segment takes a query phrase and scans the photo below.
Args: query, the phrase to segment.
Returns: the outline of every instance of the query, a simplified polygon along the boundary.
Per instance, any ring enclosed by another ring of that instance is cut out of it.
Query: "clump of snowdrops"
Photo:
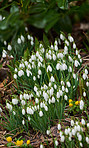
[[[25,27],[25,32],[26,30],[25,35],[21,34],[17,37],[19,38],[15,37],[9,42],[5,41],[3,41],[3,47],[4,45],[2,53],[2,58],[6,58],[10,57],[14,59],[14,62],[16,62],[16,60],[20,60],[22,56],[27,57],[33,49],[34,48],[34,44],[35,44],[33,36],[28,33],[28,29],[29,28]]]
[[[35,49],[35,50],[29,58],[28,61],[24,58],[19,62],[17,62],[16,67],[15,66],[13,77],[17,85],[17,89],[18,89],[20,93],[19,97],[15,95],[13,95],[12,100],[12,102],[8,101],[6,102],[6,106],[9,111],[9,115],[11,116],[11,121],[16,121],[14,125],[20,128],[23,126],[27,132],[30,126],[34,129],[36,130],[40,130],[41,132],[45,132],[48,128],[49,127],[55,124],[55,120],[57,119],[61,120],[64,116],[64,110],[70,99],[75,100],[76,97],[78,101],[80,94],[78,90],[79,86],[79,76],[77,72],[81,66],[82,62],[82,59],[80,55],[73,38],[69,33],[68,38],[65,37],[64,33],[62,33],[61,32],[59,40],[55,40],[54,45],[52,45],[46,49],[40,43],[39,48]],[[84,98],[86,93],[86,97],[89,97],[88,94],[89,88],[88,75],[88,71],[86,67],[83,70],[83,74],[81,74],[81,76],[83,80],[86,85],[86,89],[82,88],[83,90],[81,95],[80,106],[80,110],[84,110]],[[64,48],[62,49],[60,44],[64,44]],[[13,129],[12,125],[8,126],[11,127]]]

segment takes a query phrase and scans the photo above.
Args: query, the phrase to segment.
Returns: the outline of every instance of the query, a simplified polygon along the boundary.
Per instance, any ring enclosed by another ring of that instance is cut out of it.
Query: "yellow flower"
[[[17,146],[21,146],[23,144],[23,140],[17,140],[16,143]]]
[[[68,105],[71,107],[74,105],[71,103]]]
[[[72,102],[72,99],[69,99],[69,103]]]
[[[6,138],[7,142],[11,142],[12,140],[12,138],[10,137],[8,137]]]
[[[75,105],[78,105],[79,103],[79,101],[77,101],[76,100]]]
[[[31,144],[30,143],[30,140],[27,140],[27,145]]]
[[[77,102],[80,104],[80,101]]]

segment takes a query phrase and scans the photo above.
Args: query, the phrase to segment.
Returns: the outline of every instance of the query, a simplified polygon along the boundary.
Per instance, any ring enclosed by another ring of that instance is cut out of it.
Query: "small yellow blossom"
[[[74,105],[71,103],[68,105],[71,107]]]
[[[69,99],[69,103],[72,102],[72,99]]]
[[[6,138],[7,142],[11,142],[12,140],[12,138],[10,137],[8,137]]]
[[[80,104],[80,101],[77,102]]]
[[[77,101],[76,100],[75,105],[78,105],[79,103],[79,101]]]
[[[30,143],[30,140],[27,140],[27,145],[31,144]]]
[[[21,146],[23,144],[23,140],[17,140],[16,143],[17,146]]]

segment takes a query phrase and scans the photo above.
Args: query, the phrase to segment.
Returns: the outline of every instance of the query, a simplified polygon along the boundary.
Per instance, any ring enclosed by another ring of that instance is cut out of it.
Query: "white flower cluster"
[[[88,70],[86,68],[85,70],[82,77],[83,77],[84,80],[88,79]],[[88,83],[88,85],[89,85],[89,84]]]
[[[89,143],[89,135],[85,136],[84,137],[84,132],[85,132],[84,128],[87,124],[87,129],[89,132],[89,123],[86,123],[84,119],[81,119],[81,122],[76,121],[75,123],[74,120],[71,120],[71,126],[66,128],[65,128],[64,132],[62,131],[61,130],[61,124],[58,124],[58,129],[60,132],[60,141],[63,142],[66,140],[64,139],[69,139],[67,140],[72,141],[72,138],[74,140],[75,138],[75,144],[77,139],[78,143],[79,141],[80,147],[83,147],[84,140],[88,145]]]
[[[17,50],[17,54],[19,49],[19,48],[22,48],[22,46],[24,46],[24,44],[26,44],[28,42],[28,40],[30,40],[30,44],[32,46],[34,45],[34,38],[31,36],[30,35],[27,35],[27,38],[25,38],[22,34],[20,37],[18,37],[18,39],[16,39],[16,43],[15,44],[16,44],[16,47],[14,47],[16,51]],[[3,43],[7,47],[7,50],[4,49],[4,50],[2,51],[2,57],[5,58],[8,55],[13,58],[14,55],[13,53],[14,53],[12,49],[13,48],[13,44],[11,43],[12,45],[9,44],[5,40]],[[19,48],[18,47],[17,45],[21,45],[21,46],[19,46]],[[13,55],[11,55],[12,53]],[[9,50],[7,51],[7,50]],[[8,52],[9,51],[9,53]],[[17,44],[16,43],[17,43]],[[8,44],[8,45],[7,45]],[[22,55],[21,56],[22,56]]]
[[[69,99],[71,99],[70,95],[75,97],[74,92],[77,90],[79,81],[78,80],[78,75],[79,74],[75,73],[75,68],[78,69],[82,62],[81,57],[78,52],[76,48],[76,44],[74,43],[74,39],[69,35],[67,40],[63,33],[62,35],[61,33],[60,38],[61,39],[55,40],[54,45],[52,45],[45,50],[42,44],[40,44],[38,50],[37,48],[35,53],[34,51],[27,62],[24,58],[21,60],[18,66],[16,64],[13,77],[17,80],[15,81],[20,83],[21,80],[21,84],[20,86],[24,85],[24,81],[30,89],[31,87],[30,91],[25,90],[27,91],[20,95],[20,100],[16,98],[12,99],[12,105],[15,106],[19,103],[20,104],[21,112],[23,117],[22,124],[24,125],[26,122],[25,114],[28,119],[29,123],[33,124],[32,123],[33,121],[38,119],[39,123],[41,119],[46,118],[46,124],[48,121],[50,115],[50,119],[54,117],[59,118],[60,118],[60,109],[63,114],[63,111],[65,102]],[[57,49],[61,44],[62,40],[64,43],[64,50],[61,51]],[[82,99],[80,102],[80,110],[83,110],[84,106],[84,103]],[[61,134],[61,141],[64,142],[65,138],[63,134]],[[29,34],[27,39],[33,41],[33,39]],[[12,110],[12,106],[11,106],[7,104],[7,108],[11,110]],[[71,45],[73,49],[73,52],[70,48]],[[85,73],[87,73],[86,71],[85,69]],[[50,113],[52,110],[52,114]],[[59,125],[59,129],[61,128]],[[57,146],[57,141],[56,144]]]
[[[24,44],[25,39],[23,35],[22,35],[17,39],[17,43],[20,44],[21,44],[22,41]]]

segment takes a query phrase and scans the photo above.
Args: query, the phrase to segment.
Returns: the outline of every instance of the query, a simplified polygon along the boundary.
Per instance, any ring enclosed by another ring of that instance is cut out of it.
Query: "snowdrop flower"
[[[53,96],[51,102],[54,103],[55,103],[55,98]]]
[[[57,92],[57,96],[56,94],[57,98],[60,98],[60,92]]]
[[[80,63],[82,63],[82,59],[80,59]]]
[[[25,121],[23,119],[22,122],[23,126],[25,123]]]
[[[63,34],[60,34],[60,39],[64,41],[65,37]]]
[[[73,42],[74,41],[73,37],[69,35],[68,38],[70,42]]]
[[[89,128],[89,123],[87,123],[87,128]]]
[[[48,94],[43,91],[43,96],[46,102],[48,99]]]
[[[69,141],[71,141],[71,137],[69,137]]]
[[[69,88],[71,85],[69,81],[66,83]]]
[[[75,137],[76,132],[73,128],[72,130],[72,135],[74,135]]]
[[[56,68],[58,71],[60,69],[60,65],[61,64],[57,63]]]
[[[52,76],[51,75],[50,81],[53,82],[55,81],[54,77]]]
[[[36,77],[34,75],[33,78],[34,82],[36,79]]]
[[[33,114],[34,114],[33,108],[32,110],[31,108],[27,107],[27,113],[32,115]]]
[[[11,112],[12,109],[12,104],[11,106],[8,102],[6,105],[6,106]]]
[[[46,106],[44,106],[45,111],[48,111],[48,107]]]
[[[28,118],[29,122],[31,119],[29,116]]]
[[[8,42],[4,41],[4,45],[7,45],[7,43]]]
[[[23,96],[24,95],[20,94],[20,100],[22,100]]]
[[[58,53],[57,56],[58,60],[59,58],[63,59],[64,55],[62,53]]]
[[[24,92],[23,96],[26,101],[26,99],[29,100],[29,95],[25,93]]]
[[[86,141],[89,145],[89,138],[87,136],[86,139]]]
[[[24,74],[23,70],[19,70],[21,71],[18,71],[18,75],[20,78],[23,74],[24,76]]]
[[[25,27],[25,31],[28,31],[28,29],[29,28]]]
[[[89,82],[86,82],[86,86],[89,87]]]
[[[39,113],[40,118],[41,117],[43,116],[43,112],[41,110]]]
[[[32,47],[34,44],[34,42],[32,40],[31,43]]]
[[[0,106],[0,112],[2,112],[2,108]]]
[[[73,78],[76,79],[76,74],[73,73]]]
[[[39,99],[37,97],[35,100],[36,104],[39,103]]]
[[[66,45],[64,48],[65,52],[68,52],[68,47]]]
[[[64,81],[61,81],[61,85],[65,85]]]
[[[53,87],[51,87],[50,92],[50,96],[52,96],[54,91]]]
[[[79,53],[78,56],[79,60],[81,57]]]
[[[25,115],[25,109],[22,109],[22,114]]]
[[[21,35],[21,39],[24,43],[24,39],[25,40],[23,35]]]
[[[41,143],[40,148],[44,148],[44,147]]]
[[[55,145],[58,146],[58,142],[59,141],[55,140]]]
[[[65,89],[64,85],[63,87],[62,85],[62,91],[66,90]]]
[[[83,96],[86,97],[86,92],[83,92]]]
[[[50,134],[50,130],[48,130],[46,132],[48,136]]]
[[[64,99],[67,100],[68,99],[67,95],[64,95]]]
[[[68,57],[70,62],[72,62],[74,60],[70,57],[72,56],[70,56]]]
[[[15,73],[14,75],[14,79],[17,79],[17,75]]]
[[[69,46],[69,42],[66,40],[65,39],[65,43],[68,47]]]
[[[84,106],[84,103],[82,99],[80,102],[80,109],[82,110]]]
[[[74,120],[71,120],[71,126],[74,126]]]
[[[86,68],[85,70],[85,74],[87,75],[88,74],[88,70]]]
[[[18,71],[16,67],[15,70],[16,73]]]
[[[21,103],[23,107],[26,103],[23,99],[21,102]]]
[[[83,145],[80,141],[80,146],[83,147]]]
[[[18,38],[17,43],[20,44],[21,44],[21,40],[22,39]]]
[[[8,53],[4,50],[3,49],[2,56],[4,58],[5,58],[7,54]]]
[[[73,49],[76,49],[76,45],[77,44],[73,43]]]
[[[78,67],[80,64],[76,59],[74,63],[75,67]]]
[[[61,126],[62,125],[58,124],[58,130],[61,130]]]
[[[65,129],[65,135],[68,135],[68,131],[69,130]]]
[[[80,131],[81,130],[80,125],[77,125],[76,129],[78,130],[76,131]]]
[[[54,53],[53,55],[53,59],[55,62],[56,58],[56,55]]]
[[[86,120],[82,119],[81,120],[82,125],[85,125],[85,121]]]
[[[13,114],[16,115],[15,111],[13,111]]]
[[[10,52],[12,49],[11,45],[7,45],[9,46],[7,47]]]
[[[27,37],[29,41],[31,38],[31,36],[29,35]]]
[[[52,67],[49,65],[47,68],[47,73],[48,71],[52,72]]]
[[[64,48],[64,55],[68,54],[68,47],[66,45]]]
[[[61,142],[64,142],[65,138],[64,136],[61,136],[61,140],[60,138]]]
[[[76,125],[78,125],[78,121],[76,121]]]
[[[12,103],[15,105],[17,105],[18,104],[18,100],[16,99],[12,99]]]
[[[64,63],[61,68],[63,68],[59,70],[67,70],[67,65]]]
[[[54,85],[54,89],[57,89],[57,85],[55,83]]]
[[[81,141],[82,139],[82,137],[79,133],[78,138],[78,140]]]
[[[66,93],[68,93],[68,88],[65,88]]]
[[[40,75],[42,74],[42,73],[40,69],[38,71],[39,76]]]
[[[70,65],[68,71],[71,72],[72,72],[72,69]]]
[[[54,49],[56,50],[54,51],[58,51],[58,46],[56,44]]]
[[[88,78],[88,77],[84,72],[83,77],[84,80]]]

